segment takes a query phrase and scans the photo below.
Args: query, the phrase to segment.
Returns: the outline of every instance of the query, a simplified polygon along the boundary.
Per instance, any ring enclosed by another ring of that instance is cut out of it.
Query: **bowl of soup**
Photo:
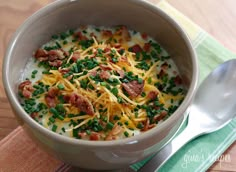
[[[195,53],[187,36],[177,23],[157,7],[143,1],[113,1],[103,0],[99,1],[85,0],[76,1],[61,0],[52,3],[38,11],[26,20],[13,36],[4,59],[3,72],[3,81],[7,95],[13,110],[19,122],[32,139],[44,150],[66,163],[83,168],[101,170],[118,169],[140,161],[152,155],[162,148],[171,139],[178,129],[191,102],[196,88],[198,71]]]

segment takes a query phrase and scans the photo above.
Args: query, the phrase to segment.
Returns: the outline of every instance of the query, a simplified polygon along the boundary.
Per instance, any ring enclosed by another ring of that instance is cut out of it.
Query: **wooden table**
[[[212,35],[226,47],[232,51],[236,53],[236,9],[235,11],[236,1],[234,0],[217,0],[219,1],[211,0],[167,0],[168,2]],[[52,1],[53,0],[6,0],[8,1],[1,0],[0,3],[0,64],[2,64],[2,60],[9,40],[12,34],[21,23],[29,16],[40,8]],[[0,82],[0,140],[7,135],[14,129],[18,126],[10,107],[4,91],[2,82]],[[225,171],[236,172],[236,141],[224,154],[230,155],[231,161],[229,162],[217,162],[212,166],[210,167],[209,171],[213,172],[220,171]],[[152,2],[157,2],[160,0],[149,0]],[[0,79],[2,78],[2,74],[0,72]]]

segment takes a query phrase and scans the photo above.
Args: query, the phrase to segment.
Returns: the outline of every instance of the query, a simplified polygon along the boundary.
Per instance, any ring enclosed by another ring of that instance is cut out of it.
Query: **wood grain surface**
[[[176,8],[212,35],[227,48],[236,53],[236,9],[235,11],[236,4],[235,0],[176,0],[167,0],[170,4]],[[2,72],[2,62],[7,45],[12,35],[18,26],[28,17],[33,13],[39,9],[52,1],[53,0],[0,0],[0,69]],[[0,140],[7,135],[14,129],[18,126],[5,94],[2,82],[2,74],[0,71],[0,136]],[[225,171],[231,172],[236,171],[236,142],[223,154],[226,155],[230,155],[230,162],[226,161],[217,161],[208,171],[214,172],[219,171]],[[160,0],[149,0],[155,3]]]

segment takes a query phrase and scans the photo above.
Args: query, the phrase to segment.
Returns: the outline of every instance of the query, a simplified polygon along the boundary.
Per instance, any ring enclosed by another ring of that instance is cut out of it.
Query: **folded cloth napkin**
[[[37,147],[25,133],[21,127],[18,127],[0,142],[0,172],[43,172],[58,171],[56,172],[74,171],[71,167],[55,159]],[[181,171],[183,172],[194,171],[198,172],[207,170],[215,161],[219,159],[221,154],[236,140],[236,119],[220,130],[211,134],[203,136],[191,142],[185,146],[166,163],[160,170],[164,172],[168,171],[172,172]],[[162,1],[156,5],[158,6],[178,22],[188,34],[197,53],[200,69],[200,82],[209,74],[211,70],[221,63],[225,61],[236,57],[236,55],[227,50],[204,31],[171,6],[166,1]],[[148,160],[148,159],[130,166],[134,169],[137,170],[145,164]],[[230,157],[224,157],[224,160],[230,161]]]

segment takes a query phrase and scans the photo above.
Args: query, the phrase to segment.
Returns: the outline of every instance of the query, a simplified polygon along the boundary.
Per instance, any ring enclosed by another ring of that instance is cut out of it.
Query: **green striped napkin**
[[[198,172],[205,171],[217,160],[226,161],[230,162],[230,155],[221,156],[224,151],[236,140],[236,118],[232,122],[220,130],[211,134],[205,135],[198,138],[192,141],[186,145],[171,158],[167,162],[159,171],[164,172],[174,172],[178,171],[185,172]],[[225,61],[236,57],[236,55],[226,49],[207,33],[198,26],[191,21],[185,16],[179,12],[166,2],[166,1],[162,1],[156,5],[159,7],[178,22],[187,33],[192,41],[192,43],[197,53],[200,70],[200,82],[216,67],[221,63]],[[140,162],[133,165],[132,166],[133,169],[137,170],[146,163],[149,159]],[[185,127],[183,125],[182,129]]]

